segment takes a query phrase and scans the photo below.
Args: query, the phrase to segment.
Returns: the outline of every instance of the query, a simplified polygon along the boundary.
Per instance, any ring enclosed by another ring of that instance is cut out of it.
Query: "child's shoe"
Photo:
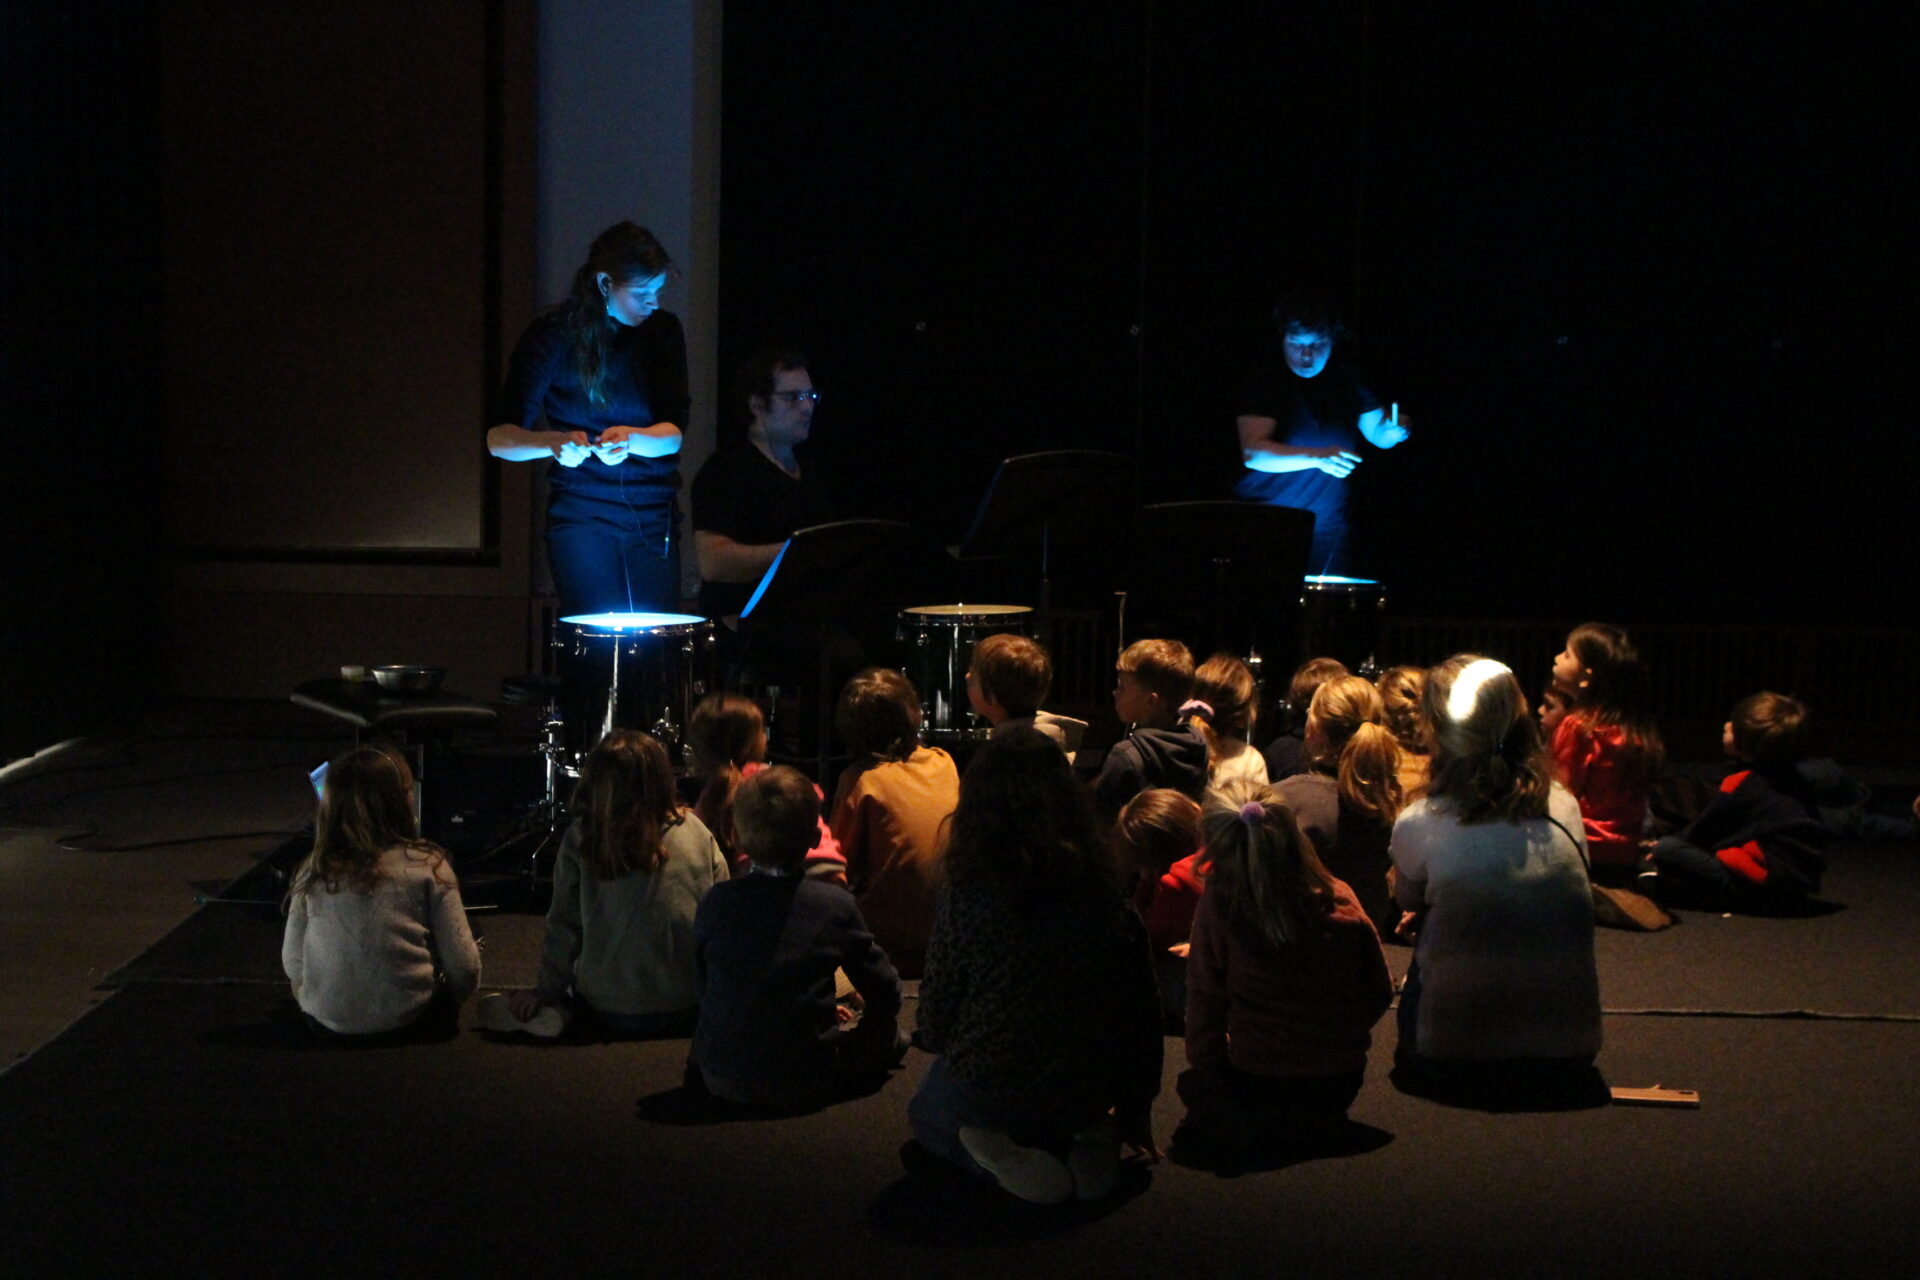
[[[958,1134],[961,1144],[979,1167],[990,1175],[1009,1193],[1027,1202],[1046,1205],[1061,1204],[1075,1195],[1075,1180],[1067,1165],[1047,1151],[1018,1144],[1005,1132],[963,1125]]]
[[[523,1033],[545,1039],[557,1038],[565,1031],[568,1020],[566,1013],[559,1005],[543,1004],[531,1019],[524,1021],[514,1017],[506,993],[494,993],[481,998],[477,1010],[477,1018],[483,1029],[500,1034]]]
[[[1065,1163],[1073,1179],[1075,1196],[1082,1201],[1100,1200],[1111,1194],[1118,1185],[1121,1174],[1118,1137],[1114,1120],[1109,1115],[1075,1135]]]

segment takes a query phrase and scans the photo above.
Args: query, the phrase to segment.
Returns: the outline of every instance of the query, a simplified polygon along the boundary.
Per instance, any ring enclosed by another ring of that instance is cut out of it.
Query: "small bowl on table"
[[[371,668],[372,675],[382,691],[391,694],[420,694],[438,692],[446,673],[445,667],[401,664],[375,666]]]

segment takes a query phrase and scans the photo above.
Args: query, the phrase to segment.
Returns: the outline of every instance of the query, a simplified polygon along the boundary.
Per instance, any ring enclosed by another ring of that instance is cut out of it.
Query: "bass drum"
[[[687,719],[700,698],[715,685],[715,635],[713,623],[696,615],[660,613],[604,613],[563,616],[558,622],[553,640],[562,680],[563,768],[575,777],[588,752],[614,728],[641,730],[661,740],[676,767],[684,767],[683,737]]]
[[[1378,673],[1377,656],[1381,641],[1386,603],[1384,588],[1378,580],[1330,575],[1308,575],[1303,582],[1302,661],[1323,655],[1337,658],[1356,674],[1371,676]]]
[[[898,613],[897,637],[907,649],[904,672],[919,691],[923,708],[923,737],[931,744],[975,742],[986,740],[990,728],[972,712],[965,685],[974,645],[989,634],[1010,633],[1031,637],[1034,611],[1027,606],[991,604],[948,604],[911,607]]]

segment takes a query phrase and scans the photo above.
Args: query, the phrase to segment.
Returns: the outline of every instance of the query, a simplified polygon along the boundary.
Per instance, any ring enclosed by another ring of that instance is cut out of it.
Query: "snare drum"
[[[1307,575],[1303,585],[1303,658],[1326,656],[1337,658],[1357,673],[1374,666],[1380,643],[1386,600],[1382,585],[1378,580],[1330,575]]]
[[[613,728],[639,729],[660,739],[677,766],[682,760],[680,746],[686,720],[694,706],[713,684],[715,637],[713,624],[700,616],[664,613],[601,613],[565,616],[558,621],[554,641],[564,685],[561,708],[568,772],[575,773],[593,747]]]
[[[923,706],[923,735],[931,743],[984,741],[990,728],[972,712],[966,689],[966,677],[975,643],[991,634],[1008,633],[1031,637],[1033,609],[1025,606],[986,604],[952,604],[911,607],[898,613],[897,637],[907,648],[905,673],[920,693]]]

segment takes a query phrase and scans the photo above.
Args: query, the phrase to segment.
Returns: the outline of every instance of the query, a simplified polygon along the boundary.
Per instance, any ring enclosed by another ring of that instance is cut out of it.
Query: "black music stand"
[[[1125,455],[1093,450],[1060,450],[1009,457],[1001,462],[955,555],[962,560],[1014,557],[1030,553],[1037,538],[1040,575],[1037,604],[1040,635],[1050,635],[1052,587],[1052,553],[1056,536],[1099,531],[1112,536],[1125,527],[1131,463]]]
[[[1197,628],[1196,655],[1217,651],[1282,657],[1290,674],[1300,639],[1300,599],[1316,519],[1311,511],[1232,500],[1211,500],[1154,504],[1141,508],[1137,527],[1136,590],[1143,611],[1156,623]]]
[[[879,588],[906,580],[915,544],[911,527],[895,520],[864,519],[833,522],[796,531],[777,556],[739,616],[751,633],[795,635],[811,633],[817,653],[818,766],[821,783],[829,783],[832,701],[831,638],[848,617],[870,609]]]

